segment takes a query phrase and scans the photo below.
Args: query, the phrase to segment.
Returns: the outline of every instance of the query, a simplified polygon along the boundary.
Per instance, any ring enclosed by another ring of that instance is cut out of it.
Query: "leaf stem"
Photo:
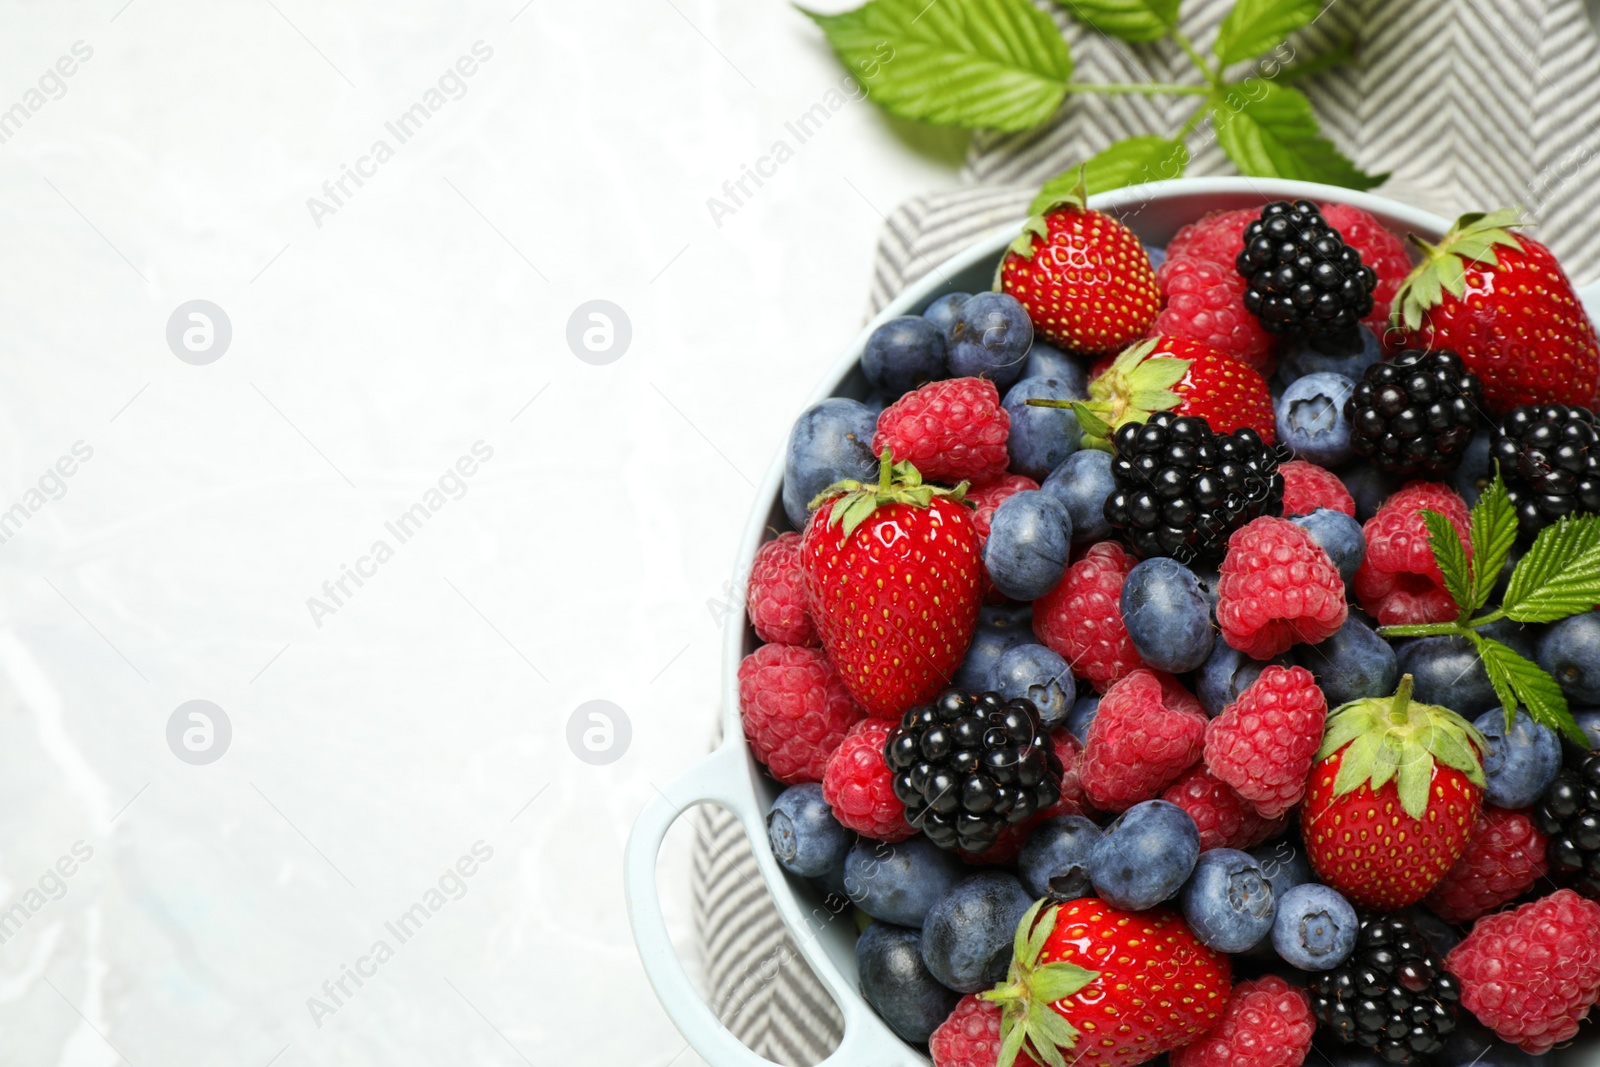
[[[1466,627],[1474,629],[1493,622],[1505,617],[1505,613],[1503,609],[1498,608],[1491,612],[1473,619],[1465,623]]]
[[[1193,86],[1168,83],[1069,83],[1066,88],[1069,93],[1129,94],[1152,95],[1209,95],[1213,90],[1207,86]]]
[[[1175,26],[1172,31],[1172,37],[1189,57],[1206,78],[1213,90],[1222,88],[1221,78],[1220,63],[1217,69],[1213,69],[1198,51],[1188,36]]]

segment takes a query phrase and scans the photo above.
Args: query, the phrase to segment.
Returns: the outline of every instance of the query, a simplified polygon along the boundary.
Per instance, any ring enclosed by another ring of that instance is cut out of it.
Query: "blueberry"
[[[1006,611],[994,611],[987,608],[980,610],[979,622],[966,655],[952,682],[955,687],[974,693],[986,691],[993,674],[996,663],[1004,652],[1019,645],[1036,642],[1031,626],[1031,612],[1026,610],[1020,616]]]
[[[1040,376],[1022,378],[1004,396],[1003,406],[1010,416],[1010,427],[1007,444],[1011,470],[1037,480],[1043,480],[1070,456],[1079,450],[1082,432],[1076,415],[1070,409],[1032,406],[1026,402],[1031,399],[1058,400],[1076,399],[1075,392],[1064,379]]]
[[[904,1040],[918,1044],[924,1043],[953,1010],[960,995],[940,985],[922,959],[922,936],[915,931],[876,921],[863,931],[856,942],[855,955],[861,990],[866,1000],[890,1028]]]
[[[1282,655],[1271,661],[1258,661],[1233,648],[1223,641],[1216,641],[1210,655],[1199,668],[1196,677],[1196,694],[1207,713],[1213,717],[1238,698],[1239,694],[1259,677],[1260,673],[1268,666],[1274,664],[1288,666],[1291,661]]]
[[[962,306],[972,295],[964,292],[951,292],[936,298],[922,312],[923,317],[933,323],[943,333],[947,334]]]
[[[935,846],[924,837],[918,835],[896,845],[863,839],[850,848],[844,862],[844,888],[851,902],[872,918],[906,927],[921,927],[929,907],[965,873],[965,867],[953,853]]]
[[[1414,675],[1414,700],[1422,703],[1442,705],[1471,720],[1490,708],[1499,708],[1500,704],[1474,647],[1466,638],[1455,636],[1430,636],[1409,641],[1398,650],[1399,671]]]
[[[1358,337],[1353,339],[1348,335],[1326,338],[1304,339],[1291,343],[1280,360],[1278,372],[1285,382],[1291,383],[1311,374],[1321,372],[1337,373],[1353,381],[1360,380],[1366,369],[1382,358],[1382,346],[1378,337],[1369,327],[1362,325],[1359,329]]]
[[[918,316],[903,316],[889,321],[876,329],[869,337],[861,361],[862,369],[870,384],[892,397],[897,397],[923,384],[945,377],[945,342],[942,330],[928,319]]]
[[[1276,841],[1261,845],[1248,852],[1259,866],[1272,887],[1275,901],[1281,901],[1284,895],[1293,887],[1311,882],[1314,876],[1303,845],[1293,837],[1284,837]]]
[[[1274,947],[1282,959],[1300,969],[1310,971],[1328,970],[1341,964],[1355,948],[1359,923],[1354,909],[1342,895],[1329,887],[1316,883],[1305,883],[1288,890],[1278,902],[1272,934]]]
[[[1149,258],[1152,269],[1158,269],[1166,261],[1167,253],[1164,246],[1155,246],[1147,244],[1143,246]]]
[[[1060,380],[1065,386],[1071,399],[1088,400],[1087,386],[1088,378],[1085,362],[1045,342],[1036,339],[1029,351],[1023,372],[1023,378],[1038,377],[1051,377]]]
[[[1352,581],[1364,558],[1365,542],[1361,524],[1344,513],[1325,508],[1318,508],[1309,514],[1292,517],[1290,521],[1306,529],[1329,556],[1347,585]]]
[[[1071,547],[1072,522],[1066,508],[1052,496],[1037,490],[1025,490],[1006,498],[993,513],[989,536],[982,549],[985,568],[998,591],[1014,599],[1032,601],[1050,591],[1060,580],[1065,571]]]
[[[982,376],[991,378],[1002,391],[1019,378],[1033,338],[1032,324],[1026,312],[1016,299],[1004,293],[985,292],[976,294],[963,303],[946,332],[948,369],[953,376]]]
[[[1496,707],[1477,717],[1473,722],[1488,743],[1488,750],[1483,754],[1482,765],[1486,779],[1485,802],[1503,808],[1521,808],[1533,805],[1549,786],[1561,769],[1561,743],[1553,731],[1533,721],[1526,711],[1518,710],[1508,732],[1503,708]]]
[[[1170,557],[1158,556],[1137,564],[1125,579],[1120,598],[1120,610],[1130,638],[1140,655],[1149,666],[1173,673],[1182,673],[1198,668],[1212,652],[1215,636],[1211,623],[1209,599],[1192,570]]]
[[[995,984],[1008,973],[1016,929],[1033,900],[1016,877],[1000,871],[986,871],[967,876],[939,898],[927,915],[923,929],[922,955],[928,969],[941,984],[962,993],[973,993]]]
[[[1574,707],[1570,709],[1579,727],[1590,740],[1592,747],[1600,747],[1600,708],[1582,708]],[[1076,712],[1076,706],[1074,712],[1068,716],[1069,729],[1073,716]]]
[[[1600,612],[1590,611],[1552,623],[1537,643],[1536,656],[1537,663],[1554,677],[1571,703],[1586,705],[1600,704]]]
[[[842,861],[838,866],[827,871],[813,880],[814,884],[823,892],[825,897],[833,901],[844,901],[843,907],[850,907],[844,883],[844,867]]]
[[[1549,1062],[1549,1055],[1533,1055],[1498,1039],[1495,1034],[1462,1011],[1456,1029],[1448,1038],[1440,1062],[1467,1067],[1545,1067]]]
[[[1469,507],[1473,506],[1492,479],[1490,448],[1492,435],[1489,430],[1480,429],[1474,433],[1462,455],[1460,465],[1451,477],[1450,484],[1463,498]]]
[[[803,877],[820,877],[841,866],[855,836],[837,821],[823,798],[821,786],[814,782],[789,787],[777,798],[767,816],[768,837],[775,857],[786,870]]]
[[[1444,956],[1464,939],[1464,931],[1459,927],[1449,923],[1424,906],[1416,906],[1405,910],[1405,914],[1413,920],[1439,956]]]
[[[1319,372],[1300,377],[1289,384],[1275,407],[1277,435],[1280,442],[1294,450],[1298,457],[1325,466],[1341,463],[1353,456],[1351,444],[1351,427],[1344,413],[1345,402],[1354,390],[1356,383],[1343,375]]]
[[[1535,660],[1537,642],[1543,628],[1517,622],[1508,618],[1500,618],[1478,628],[1478,633],[1507,645],[1526,659]]]
[[[1362,620],[1351,614],[1333,635],[1314,646],[1305,646],[1297,655],[1297,662],[1311,672],[1331,709],[1357,699],[1387,695],[1394,692],[1401,672],[1395,649]]]
[[[1272,886],[1260,866],[1249,854],[1235,849],[1217,848],[1201,854],[1191,877],[1182,890],[1180,902],[1182,912],[1191,929],[1203,944],[1222,952],[1241,952],[1258,943],[1272,929],[1275,907]]]
[[[1041,490],[1052,495],[1066,507],[1072,519],[1074,540],[1081,543],[1104,540],[1111,535],[1111,527],[1104,517],[1104,505],[1115,484],[1111,470],[1112,458],[1111,453],[1097,449],[1083,449],[1070,456],[1043,481]]]
[[[1075,702],[1064,723],[1067,729],[1081,741],[1086,739],[1091,725],[1097,713],[1100,700],[1098,696],[1091,695],[1080,698]]]
[[[1102,835],[1098,826],[1086,817],[1073,815],[1048,819],[1033,829],[1018,857],[1018,870],[1024,886],[1033,897],[1065,901],[1091,895],[1092,887],[1089,875],[1090,858]]]
[[[1364,523],[1374,515],[1379,507],[1402,483],[1398,477],[1380,471],[1365,461],[1359,461],[1337,472],[1354,499],[1357,520]]]
[[[861,402],[842,398],[829,398],[807,409],[795,423],[787,443],[782,498],[785,513],[796,530],[803,530],[809,515],[808,503],[820,492],[841,479],[876,480],[879,464],[871,449],[877,417]]]
[[[1061,656],[1043,645],[1030,643],[1010,648],[999,657],[986,688],[1000,693],[1008,699],[1022,697],[1029,699],[1038,710],[1042,723],[1047,727],[1057,725],[1065,719],[1073,706],[1076,687],[1069,665]]]
[[[1177,894],[1194,869],[1200,853],[1199,831],[1193,819],[1182,809],[1164,800],[1151,800],[1132,806],[1107,827],[1091,858],[1091,877],[1099,896],[1113,905],[1131,910],[1145,910]]]

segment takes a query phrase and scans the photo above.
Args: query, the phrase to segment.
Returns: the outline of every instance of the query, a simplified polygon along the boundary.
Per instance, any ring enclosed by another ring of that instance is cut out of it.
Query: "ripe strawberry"
[[[802,538],[801,557],[810,609],[825,650],[855,701],[874,716],[897,720],[909,707],[932,698],[952,677],[969,647],[976,624],[982,568],[978,536],[969,509],[963,502],[964,486],[951,490],[925,485],[915,467],[907,463],[895,464],[887,448],[880,458],[880,480],[874,485],[845,480],[822,492]]]
[[[1404,675],[1394,696],[1363,699],[1345,704],[1331,712],[1301,811],[1301,826],[1309,860],[1322,881],[1359,905],[1390,912],[1426,897],[1461,857],[1481,810],[1485,782],[1480,757],[1487,743],[1472,725],[1446,708],[1411,701],[1412,676]]]
[[[1027,311],[1036,335],[1060,347],[1086,354],[1117,352],[1144,335],[1160,310],[1160,295],[1148,255],[1134,233],[1118,219],[1086,207],[1086,188],[1080,179],[1078,190],[1029,220],[1001,262],[998,288],[1018,300]]]
[[[1593,408],[1600,399],[1600,342],[1567,276],[1545,245],[1509,230],[1518,224],[1515,208],[1463,215],[1436,247],[1419,241],[1425,256],[1394,297],[1395,324],[1405,331],[1406,347],[1455,350],[1481,379],[1486,404],[1495,415],[1519,405],[1553,403]]]
[[[1020,922],[1008,979],[980,996],[1001,1006],[1002,1050],[996,1067],[1011,1067],[1027,1055],[1050,1067],[1130,1067],[1184,1045],[1216,1024],[1231,992],[1229,958],[1203,945],[1176,914],[1161,908],[1136,913],[1119,909],[1097,899],[1085,898],[1061,904],[1038,901]]]

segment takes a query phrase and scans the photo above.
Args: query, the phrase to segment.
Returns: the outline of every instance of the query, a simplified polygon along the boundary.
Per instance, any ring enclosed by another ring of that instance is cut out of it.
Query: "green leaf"
[[[1142,135],[1118,141],[1089,159],[1085,164],[1087,189],[1092,194],[1132,185],[1180,177],[1187,164],[1190,155],[1182,142],[1152,135]],[[1073,167],[1047,181],[1029,208],[1029,214],[1034,215],[1046,210],[1076,188],[1079,168]]]
[[[1424,508],[1420,513],[1428,532],[1432,553],[1444,579],[1445,587],[1459,608],[1465,611],[1470,598],[1472,577],[1468,559],[1455,528],[1445,515]]]
[[[1076,18],[1107,35],[1131,42],[1153,42],[1164,36],[1176,26],[1180,0],[1057,0],[1060,4]]]
[[[1508,720],[1519,704],[1526,709],[1534,721],[1566,736],[1585,751],[1591,746],[1587,736],[1572,717],[1564,694],[1556,680],[1535,664],[1500,642],[1474,634],[1473,639],[1491,682],[1507,711]]]
[[[1483,492],[1471,511],[1469,521],[1469,537],[1473,550],[1473,576],[1471,587],[1469,610],[1475,611],[1487,603],[1515,540],[1518,526],[1515,510],[1509,500],[1504,483],[1497,470],[1494,480]]]
[[[1236,85],[1214,111],[1213,120],[1221,147],[1243,174],[1325,182],[1357,189],[1368,189],[1383,182],[1388,175],[1373,175],[1359,169],[1322,135],[1308,99],[1297,89],[1259,80],[1251,83],[1251,90]],[[1258,90],[1254,99],[1247,93]]]
[[[1313,21],[1325,7],[1321,0],[1238,0],[1224,18],[1212,50],[1225,66],[1258,56],[1277,47],[1289,34]]]
[[[1593,609],[1600,601],[1600,516],[1586,515],[1566,518],[1540,532],[1532,546],[1513,571],[1502,605],[1504,613],[1515,621],[1529,623],[1550,622]]]
[[[835,15],[805,12],[822,28],[837,55],[858,76],[869,97],[894,115],[944,125],[1014,131],[1026,130],[1045,121],[1061,104],[1074,68],[1068,45],[1051,18],[1026,0],[871,0],[858,9]]]

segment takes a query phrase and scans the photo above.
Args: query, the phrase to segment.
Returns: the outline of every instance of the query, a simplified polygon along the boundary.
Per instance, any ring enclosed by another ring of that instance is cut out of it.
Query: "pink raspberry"
[[[1294,460],[1280,465],[1279,470],[1284,479],[1283,513],[1285,518],[1301,515],[1307,515],[1320,508],[1338,511],[1355,518],[1355,505],[1352,495],[1339,477],[1329,470],[1304,460]]]
[[[1312,674],[1306,668],[1271,665],[1207,726],[1204,749],[1205,766],[1252,804],[1261,815],[1270,819],[1286,813],[1304,797],[1316,752],[1322,740],[1327,711],[1325,699]]]
[[[1409,482],[1392,494],[1363,526],[1367,553],[1352,582],[1361,606],[1382,625],[1442,622],[1454,619],[1460,610],[1444,587],[1442,575],[1435,560],[1421,510],[1432,510],[1445,516],[1454,527],[1470,560],[1468,509],[1460,496],[1443,484],[1418,480]]]
[[[1009,460],[1007,449],[1010,421],[994,383],[986,378],[964,377],[927,383],[899,399],[880,414],[872,447],[875,456],[890,448],[896,461],[910,461],[928,480],[954,483],[963,480],[981,482],[995,479],[1006,470]]]
[[[1004,472],[995,480],[970,488],[965,497],[973,506],[972,519],[982,541],[987,541],[994,512],[1002,502],[1018,492],[1039,489],[1039,483],[1024,475]]]
[[[871,718],[856,722],[827,762],[822,781],[824,798],[841,824],[871,839],[893,843],[912,837],[916,830],[906,821],[906,806],[893,794],[893,777],[885,758],[885,748],[894,723]]]
[[[755,755],[779,781],[789,784],[821,781],[828,759],[863,713],[851,697],[835,669],[820,649],[770,644],[758,648],[742,661],[738,671],[740,708],[744,732]]]
[[[1166,246],[1166,252],[1169,259],[1176,256],[1191,256],[1234,269],[1237,257],[1244,247],[1244,229],[1261,214],[1257,209],[1243,208],[1229,211],[1213,211],[1199,219],[1182,227]]]
[[[1157,271],[1157,280],[1166,304],[1151,328],[1154,334],[1192,338],[1206,343],[1248,364],[1266,376],[1274,351],[1274,338],[1261,327],[1259,320],[1244,308],[1245,280],[1231,263],[1224,265],[1189,255],[1170,256]]]
[[[1388,329],[1392,302],[1399,288],[1412,269],[1412,263],[1404,242],[1369,213],[1357,208],[1341,204],[1327,204],[1320,207],[1324,220],[1340,234],[1346,244],[1358,252],[1364,264],[1371,267],[1377,275],[1377,286],[1373,294],[1373,312],[1363,321],[1382,339]]]
[[[1520,896],[1548,872],[1547,850],[1548,838],[1537,829],[1527,813],[1484,805],[1464,854],[1423,902],[1447,922],[1462,923],[1471,921]]]
[[[1262,515],[1232,533],[1220,569],[1216,615],[1223,639],[1232,647],[1256,659],[1267,660],[1299,643],[1316,644],[1338,631],[1349,615],[1343,581],[1328,555],[1307,530],[1285,519]]]
[[[760,546],[753,563],[746,595],[746,607],[755,632],[765,642],[787,645],[814,646],[820,643],[807,606],[800,556],[801,537],[798,533],[786,532]]]
[[[1220,848],[1249,849],[1280,834],[1287,826],[1287,815],[1272,819],[1259,815],[1253,806],[1228,785],[1215,777],[1202,765],[1197,765],[1186,772],[1164,792],[1161,798],[1185,810],[1194,820],[1199,829],[1202,851]]]
[[[1238,984],[1233,989],[1216,1026],[1189,1045],[1170,1054],[1171,1067],[1299,1067],[1307,1059],[1315,1026],[1307,993],[1273,974]]]
[[[1001,1008],[993,1002],[980,999],[975,993],[963,996],[952,1013],[933,1033],[929,1042],[929,1050],[934,1067],[996,1067],[1002,1044],[1000,1034]],[[1027,1052],[1021,1052],[1014,1062],[1014,1067],[1039,1067]]]
[[[1086,680],[1102,692],[1117,679],[1144,665],[1123,623],[1120,606],[1121,587],[1137,561],[1116,542],[1100,542],[1089,547],[1082,558],[1070,566],[1061,581],[1049,592],[1034,602],[1033,629],[1040,641],[1068,661],[1075,676]]]
[[[1564,889],[1515,909],[1479,918],[1467,937],[1448,954],[1444,964],[1461,982],[1461,1004],[1503,1040],[1520,1046],[1524,1051],[1537,1056],[1572,1038],[1591,1007],[1600,999],[1600,904],[1585,899],[1570,889]]]
[[[1205,731],[1205,717],[1170,705],[1156,672],[1140,668],[1115,683],[1105,692],[1087,736],[1079,772],[1085,793],[1095,808],[1118,813],[1140,802],[1158,797],[1175,779],[1200,759]]]

